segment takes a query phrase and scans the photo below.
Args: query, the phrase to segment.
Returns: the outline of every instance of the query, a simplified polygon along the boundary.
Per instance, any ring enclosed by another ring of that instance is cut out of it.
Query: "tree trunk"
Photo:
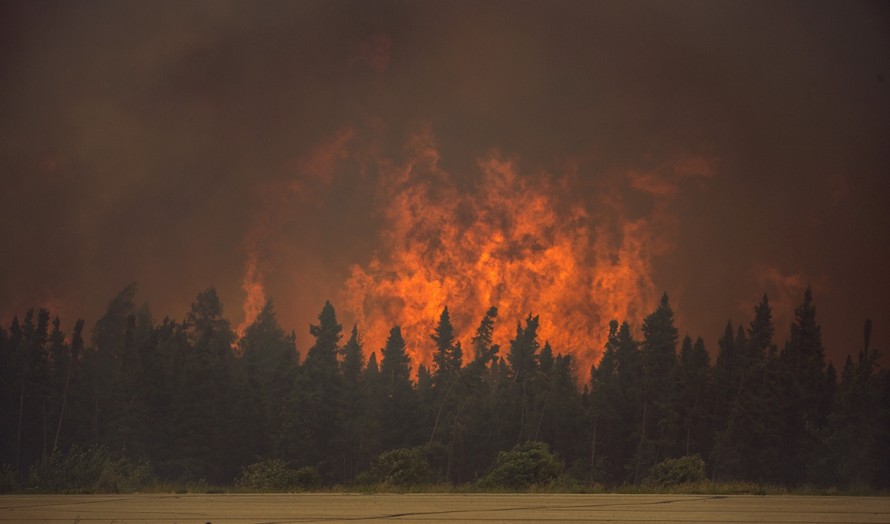
[[[63,391],[62,404],[60,410],[59,418],[58,422],[52,450],[53,455],[57,452],[58,448],[63,420],[66,408],[69,389],[74,362],[73,361],[69,363],[69,367],[66,379],[65,387]]]
[[[23,417],[25,390],[25,380],[23,377],[20,392],[19,412],[17,428],[17,449],[16,468],[21,474],[22,461]]]
[[[645,402],[642,416],[640,437],[637,450],[634,472],[634,485],[637,485],[639,481],[640,470],[643,448],[646,432],[646,423],[648,407],[648,401]]]
[[[43,421],[42,428],[43,441],[42,452],[42,460],[46,460],[47,455],[48,443],[48,411],[46,399],[44,398],[42,405],[42,423]]]
[[[592,438],[591,443],[591,477],[594,483],[596,480],[596,452],[597,442],[598,416],[594,418],[594,422]]]
[[[549,399],[552,391],[548,391],[548,393],[543,406],[541,412],[535,431],[534,435],[533,440],[537,440],[539,433],[547,407],[549,403]]]
[[[458,381],[459,377],[452,382],[452,383],[448,390],[443,397],[439,407],[431,434],[427,449],[430,449],[434,441],[435,436],[439,423],[443,408],[444,408],[445,402]]]

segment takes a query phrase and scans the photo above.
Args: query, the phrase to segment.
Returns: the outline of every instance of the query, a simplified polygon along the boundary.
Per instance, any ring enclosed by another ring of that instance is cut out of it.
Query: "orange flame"
[[[257,250],[248,252],[248,256],[245,266],[245,270],[241,286],[246,295],[242,308],[243,308],[244,318],[237,328],[236,333],[238,340],[242,337],[248,327],[252,324],[259,314],[266,303],[266,294],[263,279],[264,276],[259,264]]]
[[[499,307],[499,320],[494,335],[503,348],[513,335],[516,323],[532,313],[540,316],[539,338],[550,342],[556,352],[574,354],[581,376],[598,359],[606,338],[609,319],[627,320],[637,325],[656,298],[650,258],[658,251],[647,219],[624,220],[619,201],[603,199],[601,208],[611,212],[593,215],[582,201],[575,201],[567,186],[552,182],[552,176],[521,177],[513,161],[493,155],[480,162],[482,177],[470,191],[459,191],[454,180],[439,167],[439,155],[429,131],[412,138],[410,159],[402,166],[385,165],[384,189],[381,194],[386,226],[382,248],[366,266],[355,265],[346,284],[345,299],[364,331],[367,351],[380,349],[392,324],[401,325],[414,368],[430,361],[433,347],[429,337],[443,308],[448,306],[454,326],[465,347],[489,305]]]

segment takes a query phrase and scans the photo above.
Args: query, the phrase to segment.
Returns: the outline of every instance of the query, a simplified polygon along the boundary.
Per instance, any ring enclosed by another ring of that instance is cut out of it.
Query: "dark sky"
[[[477,322],[483,301],[514,300],[516,313],[533,308],[553,318],[559,310],[593,320],[591,347],[599,347],[609,315],[619,312],[635,324],[667,290],[682,334],[703,337],[712,353],[727,321],[750,323],[755,303],[768,292],[781,342],[806,285],[812,285],[828,354],[836,361],[860,348],[864,318],[874,320],[873,345],[889,350],[890,280],[887,275],[890,179],[890,12],[882,2],[424,2],[25,2],[0,3],[0,312],[4,325],[31,306],[49,306],[69,328],[78,316],[92,324],[115,293],[133,280],[156,318],[181,318],[198,292],[215,285],[235,327],[245,318],[245,282],[274,300],[282,326],[296,330],[301,351],[308,346],[307,326],[330,298],[344,323],[367,323],[369,351],[383,344],[370,322],[406,322],[419,315],[431,321],[442,303],[458,310],[470,294],[460,329]],[[438,264],[444,252],[472,258],[472,243],[501,230],[510,231],[500,253],[495,295],[483,297],[459,263]],[[534,270],[535,253],[564,257],[553,246],[571,244],[569,284],[552,282],[551,270]],[[594,284],[605,273],[624,280],[616,288]],[[532,227],[517,218],[530,209]],[[394,296],[409,288],[416,300]]]

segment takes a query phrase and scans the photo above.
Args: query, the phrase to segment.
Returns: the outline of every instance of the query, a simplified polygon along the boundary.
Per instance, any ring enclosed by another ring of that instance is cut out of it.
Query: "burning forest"
[[[0,3],[0,177],[0,376],[0,489],[82,489],[51,483],[88,470],[125,487],[154,480],[245,485],[278,475],[289,487],[386,482],[393,464],[413,464],[426,482],[511,484],[496,471],[513,457],[541,457],[551,477],[589,485],[640,485],[684,464],[710,480],[887,487],[888,439],[886,348],[890,282],[885,275],[890,121],[890,32],[886,7],[872,2],[821,4],[555,2],[301,1],[278,3],[11,2]]]

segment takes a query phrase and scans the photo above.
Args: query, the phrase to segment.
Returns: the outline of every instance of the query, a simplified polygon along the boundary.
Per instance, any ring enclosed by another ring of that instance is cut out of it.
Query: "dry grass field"
[[[218,524],[376,521],[427,522],[666,522],[677,523],[756,522],[781,523],[890,523],[890,498],[878,497],[664,495],[631,495],[609,494],[582,495],[560,494],[339,494],[188,494],[82,495],[0,495],[0,522],[7,523],[208,523]]]

